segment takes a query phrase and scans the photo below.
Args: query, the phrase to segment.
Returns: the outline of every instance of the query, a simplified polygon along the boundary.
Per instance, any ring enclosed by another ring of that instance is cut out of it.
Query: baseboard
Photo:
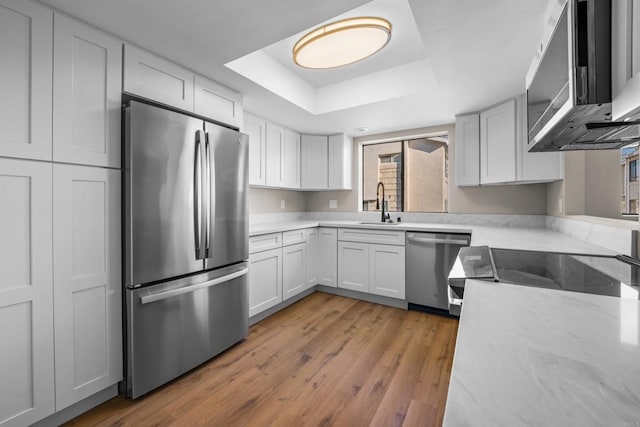
[[[407,310],[408,306],[407,301],[383,296],[366,293],[339,288],[336,288],[323,285],[317,285],[316,288],[319,291],[332,294],[379,304]]]
[[[253,325],[277,312],[298,301],[315,292],[317,287],[318,286],[314,286],[272,307],[249,318],[249,326]]]
[[[103,403],[117,396],[118,394],[118,388],[117,383],[107,388],[72,405],[59,411],[40,421],[32,425],[32,427],[52,427],[59,426]]]

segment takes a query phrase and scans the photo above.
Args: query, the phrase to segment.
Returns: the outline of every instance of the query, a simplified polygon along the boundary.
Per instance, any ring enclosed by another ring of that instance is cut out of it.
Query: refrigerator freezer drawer
[[[242,263],[164,284],[133,290],[127,290],[128,330],[128,350],[126,395],[135,399],[201,364],[244,338],[248,332],[248,306],[247,263]]]

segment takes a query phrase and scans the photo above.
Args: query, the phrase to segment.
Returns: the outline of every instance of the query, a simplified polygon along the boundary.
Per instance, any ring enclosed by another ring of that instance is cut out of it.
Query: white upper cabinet
[[[463,186],[546,182],[563,179],[564,153],[554,152],[532,153],[527,151],[527,115],[524,95],[520,95],[482,112],[456,117],[456,140],[455,144],[456,185]]]
[[[516,98],[516,109],[517,113],[516,128],[517,135],[516,142],[517,161],[516,165],[518,182],[543,182],[563,179],[564,173],[564,153],[558,152],[528,152],[528,139],[527,118],[526,100],[523,94]]]
[[[301,189],[328,189],[328,140],[327,136],[315,135],[302,135],[301,141],[301,148],[302,152],[301,159]]]
[[[457,186],[477,186],[480,182],[480,146],[479,142],[480,132],[480,115],[477,113],[456,117],[455,134],[455,154],[456,182]]]
[[[283,173],[283,185],[285,188],[300,189],[300,176],[301,178],[300,166],[301,156],[300,151],[301,147],[300,134],[294,132],[288,129],[285,129],[284,138],[282,163]]]
[[[352,158],[353,144],[351,138],[341,134],[332,136],[316,135],[301,135],[292,130],[249,113],[244,113],[244,123],[241,131],[249,135],[249,185],[306,190],[339,190],[352,188]]]
[[[302,135],[302,167],[301,188],[313,190],[334,190],[351,189],[352,173],[352,139],[342,134],[329,136],[317,135]]]
[[[614,0],[612,4],[612,87],[613,93],[612,112],[613,120],[620,120],[640,112],[640,3],[636,0]]]
[[[249,135],[249,185],[262,186],[266,185],[266,168],[267,164],[266,147],[266,128],[267,124],[266,120],[248,113],[244,113],[244,127],[241,131]]]
[[[52,152],[52,11],[28,0],[0,0],[0,156],[45,160],[51,160]]]
[[[197,114],[214,119],[219,122],[240,128],[243,124],[243,117],[242,98],[241,94],[204,77],[196,74],[195,79],[194,109],[193,111]]]
[[[194,80],[195,74],[189,70],[130,44],[125,44],[124,55],[124,74],[123,91],[131,94],[136,95],[187,111],[193,112],[194,106]]]
[[[480,184],[489,184],[516,181],[516,108],[515,101],[513,99],[480,113]]]
[[[273,187],[284,187],[284,172],[283,167],[284,145],[285,133],[284,128],[268,121],[266,124],[266,185]]]
[[[66,165],[54,165],[53,176],[53,216],[55,340],[56,405],[58,411],[98,392],[122,380],[122,312],[120,197],[120,171],[100,168]]]
[[[243,126],[243,111],[241,94],[191,71],[181,66],[130,44],[125,44],[124,55],[124,74],[123,91],[206,117],[214,120],[220,123],[239,128]]]
[[[54,413],[54,368],[52,262],[52,197],[51,190],[52,164],[10,159],[0,159],[0,278],[0,426],[26,426]]]
[[[95,29],[56,13],[54,31],[53,157],[54,161],[120,168],[122,62],[122,42]]]
[[[353,143],[351,138],[343,134],[333,135],[328,137],[328,188],[338,190],[348,190],[352,189],[352,169]]]

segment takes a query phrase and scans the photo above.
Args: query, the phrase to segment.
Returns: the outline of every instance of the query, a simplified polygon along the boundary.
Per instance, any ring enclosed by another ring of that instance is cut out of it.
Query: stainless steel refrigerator
[[[246,200],[248,180],[248,139],[244,134],[200,119],[137,101],[131,101],[125,108],[124,161],[125,283],[127,369],[124,388],[129,397],[136,398],[188,371],[243,339],[248,331],[247,261],[248,257],[248,224]]]

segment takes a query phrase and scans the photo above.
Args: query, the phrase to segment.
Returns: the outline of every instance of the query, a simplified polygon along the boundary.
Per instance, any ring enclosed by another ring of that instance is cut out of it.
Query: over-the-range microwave
[[[611,149],[623,147],[640,139],[640,128],[637,122],[611,122],[612,85],[611,80],[611,0],[568,0],[533,72],[528,74],[526,82],[529,151],[549,151]]]

